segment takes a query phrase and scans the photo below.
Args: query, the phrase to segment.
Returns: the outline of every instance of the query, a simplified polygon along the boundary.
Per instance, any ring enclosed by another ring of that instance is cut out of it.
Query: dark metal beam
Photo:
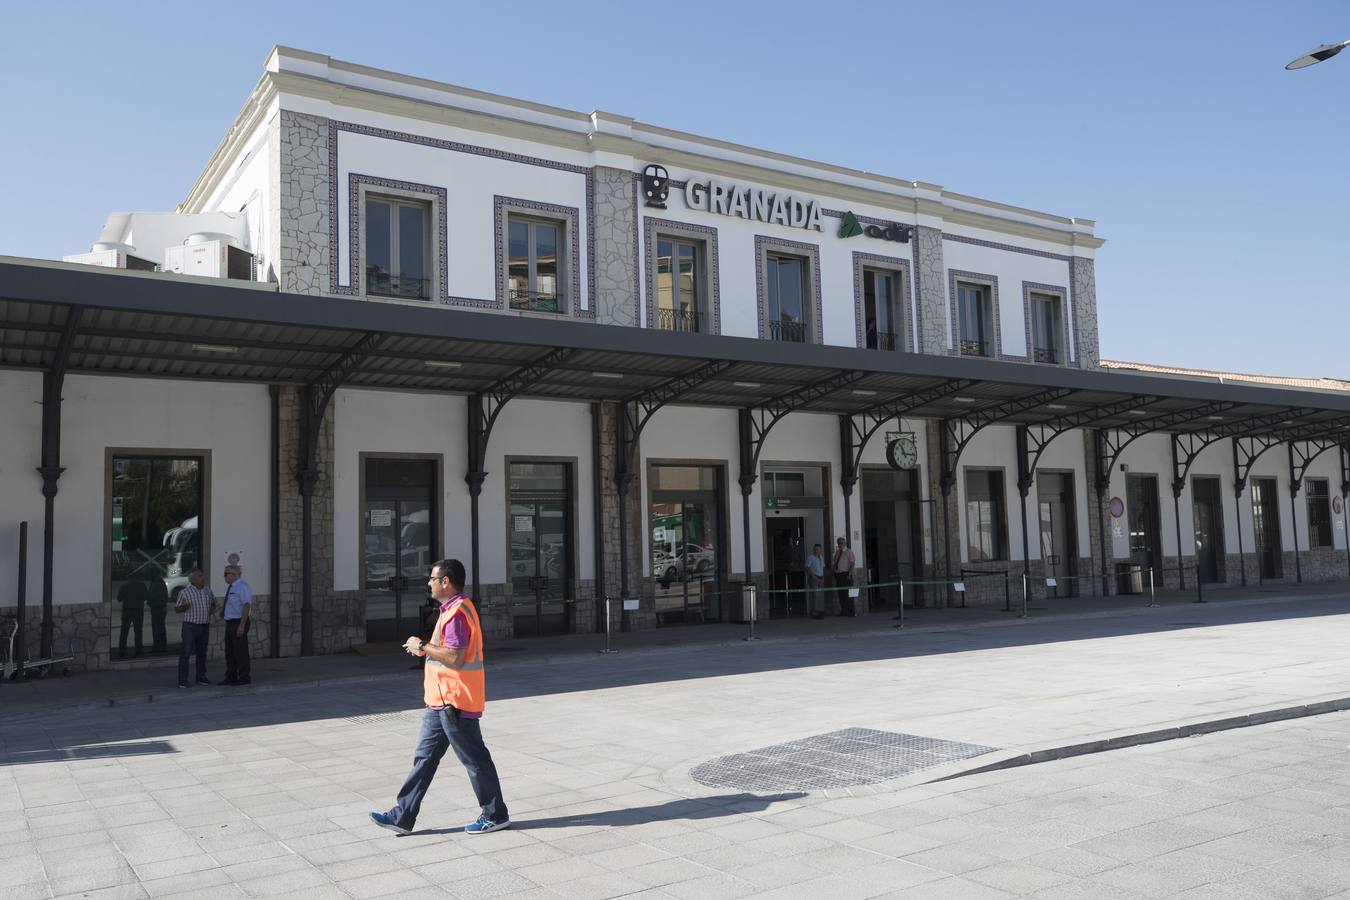
[[[64,469],[61,465],[61,440],[62,394],[67,366],[83,315],[82,306],[70,306],[67,312],[61,338],[51,363],[43,375],[40,473],[44,500],[42,615],[40,635],[40,655],[44,658],[51,658],[54,629],[53,608],[54,547],[55,539],[54,502],[58,492],[58,483]],[[20,618],[17,654],[19,649],[26,650],[23,644],[23,622]],[[25,657],[20,654],[15,657],[21,661]],[[21,601],[18,609],[25,609]]]
[[[313,493],[319,477],[317,457],[323,420],[333,394],[372,350],[386,339],[386,335],[379,332],[368,332],[362,336],[320,375],[305,385],[301,392],[301,419],[299,431],[300,466],[296,474],[302,499],[301,642],[301,656],[313,655]]]
[[[1010,400],[1002,400],[971,411],[963,415],[946,418],[941,421],[941,428],[947,439],[943,448],[940,484],[944,496],[948,495],[954,481],[960,457],[975,435],[988,426],[1013,416],[1062,399],[1076,393],[1073,389],[1053,388]]]
[[[1230,402],[1203,404],[1145,418],[1128,425],[1096,430],[1096,440],[1099,466],[1098,471],[1098,493],[1103,496],[1108,489],[1110,475],[1123,450],[1140,437],[1148,434],[1167,431],[1178,426],[1227,412],[1241,404]]]
[[[1056,416],[1046,421],[1026,425],[1026,440],[1021,471],[1025,474],[1019,480],[1019,487],[1030,488],[1030,479],[1033,479],[1041,457],[1052,442],[1067,431],[1089,427],[1099,422],[1126,414],[1131,410],[1145,408],[1161,401],[1161,397],[1144,395],[1131,397],[1099,405],[1090,409],[1071,412]]]

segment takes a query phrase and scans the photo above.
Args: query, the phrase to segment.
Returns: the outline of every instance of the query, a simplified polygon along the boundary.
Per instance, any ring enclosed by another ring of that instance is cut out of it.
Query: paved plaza
[[[459,832],[477,813],[461,768],[448,761],[427,799],[415,834],[399,838],[368,823],[367,811],[387,808],[410,764],[421,678],[397,657],[278,661],[255,688],[120,694],[109,672],[54,684],[0,686],[0,897],[378,897],[955,897],[1350,897],[1350,714],[1332,711],[1350,699],[1350,603],[1330,588],[1299,593],[1027,619],[933,617],[902,633],[884,619],[767,628],[765,641],[679,641],[681,630],[630,641],[620,653],[604,657],[579,644],[538,654],[491,651],[485,735],[497,761],[515,826],[480,838]],[[1082,755],[1024,765],[1070,747]]]

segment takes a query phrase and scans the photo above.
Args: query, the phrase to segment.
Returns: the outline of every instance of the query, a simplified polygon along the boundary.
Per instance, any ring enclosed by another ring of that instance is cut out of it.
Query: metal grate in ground
[[[421,715],[421,710],[415,711],[400,711],[361,715],[345,717],[344,721],[353,724],[363,725],[389,723]]]
[[[872,784],[902,776],[931,767],[992,752],[997,748],[863,728],[847,728],[840,730],[711,760],[694,767],[690,772],[692,778],[704,786],[742,790],[795,790],[841,788]]]

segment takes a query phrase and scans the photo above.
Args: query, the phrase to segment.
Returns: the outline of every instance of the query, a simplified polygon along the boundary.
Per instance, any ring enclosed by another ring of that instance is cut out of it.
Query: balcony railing
[[[1053,364],[1058,364],[1059,360],[1059,354],[1057,349],[1037,347],[1033,351],[1033,358],[1036,363]]]
[[[697,310],[680,310],[663,308],[656,310],[654,328],[679,332],[698,333],[701,329],[700,316]]]
[[[768,332],[770,340],[789,342],[806,343],[806,328],[805,323],[801,322],[779,320],[768,322]]]
[[[960,341],[960,354],[964,356],[988,356],[987,347],[987,342],[976,340],[966,340],[964,339]]]
[[[896,333],[869,331],[866,336],[866,348],[893,351],[900,348],[901,338]]]
[[[561,294],[511,290],[508,293],[509,309],[548,313],[560,313],[565,311],[564,299]]]
[[[430,295],[431,279],[406,276],[395,277],[390,273],[374,268],[368,268],[367,274],[366,294],[381,296],[416,299],[427,299]]]

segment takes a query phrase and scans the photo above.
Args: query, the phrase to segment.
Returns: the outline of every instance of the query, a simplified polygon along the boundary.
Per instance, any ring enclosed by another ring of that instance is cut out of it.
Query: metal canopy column
[[[1340,449],[1342,510],[1343,532],[1346,546],[1347,566],[1350,571],[1350,509],[1347,505],[1350,500],[1350,443],[1342,444]]]
[[[71,306],[68,311],[59,342],[50,366],[43,373],[40,467],[36,470],[41,474],[44,510],[42,613],[40,640],[40,657],[51,658],[54,627],[53,608],[54,542],[54,503],[58,490],[58,481],[64,470],[60,463],[61,451],[61,414],[64,379],[83,311],[81,306]],[[18,627],[14,656],[21,666],[26,657],[24,612],[25,608],[24,598],[18,598]]]
[[[733,366],[732,362],[717,360],[700,366],[692,371],[637,394],[620,403],[616,418],[617,436],[615,468],[615,480],[618,497],[620,568],[620,596],[625,598],[629,590],[629,568],[627,507],[629,489],[634,478],[634,455],[640,435],[655,413],[665,405],[692,391],[705,382],[724,373]]]
[[[846,370],[822,381],[778,396],[767,401],[763,407],[745,407],[738,410],[739,482],[742,494],[743,518],[743,542],[745,582],[750,583],[752,573],[750,551],[750,496],[757,478],[757,464],[766,439],[773,427],[790,412],[800,409],[864,378],[871,373],[864,371]],[[845,539],[847,544],[850,538],[846,532]]]
[[[558,348],[547,353],[534,362],[519,368],[492,385],[486,391],[468,395],[467,403],[466,439],[467,443],[467,468],[465,480],[470,492],[471,520],[471,569],[473,600],[481,605],[479,563],[480,557],[479,498],[487,473],[485,469],[486,450],[495,422],[503,407],[514,397],[534,384],[558,365],[577,351],[570,348]]]
[[[301,639],[300,654],[304,656],[313,655],[313,538],[312,529],[313,493],[319,477],[317,455],[323,421],[333,394],[385,339],[385,335],[378,332],[367,332],[319,376],[305,384],[302,390],[299,457],[300,467],[296,474],[302,498]]]

